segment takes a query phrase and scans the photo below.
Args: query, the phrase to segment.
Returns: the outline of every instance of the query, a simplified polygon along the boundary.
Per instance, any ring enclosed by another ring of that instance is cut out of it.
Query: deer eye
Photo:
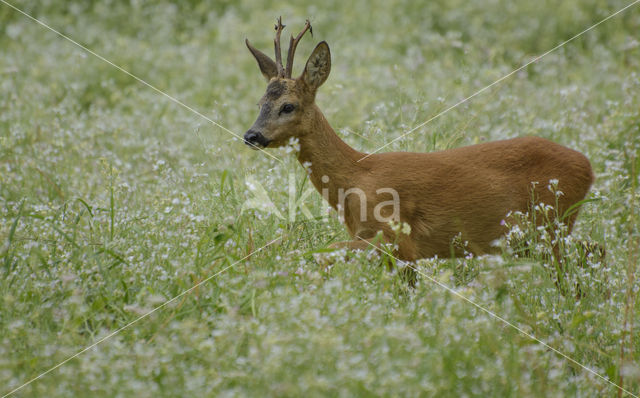
[[[292,104],[288,103],[286,104],[285,104],[281,107],[280,114],[285,113],[291,113],[295,108],[296,107]]]

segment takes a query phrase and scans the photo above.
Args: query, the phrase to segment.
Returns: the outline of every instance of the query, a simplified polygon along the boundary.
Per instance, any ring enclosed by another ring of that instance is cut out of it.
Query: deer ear
[[[249,43],[248,39],[245,39],[245,43],[250,52],[252,53],[255,58],[257,62],[261,72],[266,79],[268,81],[277,76],[277,67],[275,62],[268,56],[255,48]]]
[[[304,70],[300,78],[303,81],[314,91],[325,82],[329,75],[331,67],[331,57],[328,44],[324,41],[321,41],[313,51],[307,62]]]

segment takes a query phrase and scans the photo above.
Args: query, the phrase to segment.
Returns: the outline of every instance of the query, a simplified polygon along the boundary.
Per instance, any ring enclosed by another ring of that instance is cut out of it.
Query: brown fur
[[[329,48],[325,42],[320,43],[312,53],[301,76],[296,79],[281,78],[272,73],[277,69],[269,58],[251,47],[247,42],[263,73],[270,81],[269,87],[285,88],[277,97],[268,93],[260,100],[263,111],[249,132],[260,132],[268,142],[269,148],[286,144],[291,137],[297,137],[300,145],[298,159],[303,164],[310,161],[311,181],[319,192],[328,192],[328,201],[335,210],[343,210],[345,224],[354,241],[337,243],[333,247],[367,248],[371,239],[381,230],[386,241],[393,242],[396,237],[388,223],[376,221],[373,212],[376,204],[391,199],[391,195],[376,193],[378,188],[393,188],[399,193],[400,221],[411,225],[411,234],[400,239],[397,255],[400,259],[411,260],[436,256],[445,257],[462,254],[460,250],[452,250],[452,240],[460,233],[463,241],[468,241],[468,249],[475,254],[493,253],[495,249],[491,243],[507,232],[501,223],[510,211],[529,212],[532,198],[532,182],[538,182],[534,195],[538,202],[555,205],[557,199],[547,188],[550,179],[558,179],[558,189],[564,193],[558,200],[558,213],[562,214],[585,197],[594,179],[589,160],[580,153],[542,138],[524,137],[429,153],[396,152],[367,155],[353,149],[338,137],[314,102],[316,90],[327,79],[331,64]],[[358,195],[347,195],[344,209],[338,209],[338,189],[347,190],[356,187],[366,192],[367,221],[360,221],[360,201]],[[283,115],[280,111],[285,104],[295,104],[295,111]],[[577,211],[566,220],[570,231],[577,215]],[[330,177],[323,183],[322,176]]]

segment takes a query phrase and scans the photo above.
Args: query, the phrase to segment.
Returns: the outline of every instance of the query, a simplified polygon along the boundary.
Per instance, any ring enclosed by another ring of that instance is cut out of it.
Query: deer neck
[[[299,162],[311,172],[309,177],[314,186],[329,202],[332,207],[336,208],[338,201],[338,193],[340,189],[345,190],[353,187],[357,176],[364,172],[363,164],[357,162],[366,155],[354,149],[344,142],[335,132],[319,109],[314,105],[314,114],[312,118],[309,130],[299,138],[300,149],[298,156]]]

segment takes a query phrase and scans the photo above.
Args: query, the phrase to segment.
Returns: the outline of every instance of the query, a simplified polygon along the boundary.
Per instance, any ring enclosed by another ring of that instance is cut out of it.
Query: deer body
[[[594,179],[589,161],[580,153],[542,138],[526,137],[486,143],[431,153],[394,152],[367,155],[352,148],[338,137],[315,103],[315,91],[328,77],[331,63],[328,45],[322,41],[312,53],[301,76],[295,80],[291,78],[289,68],[297,42],[304,31],[296,39],[292,38],[287,65],[288,76],[283,74],[283,68],[247,43],[269,83],[265,95],[260,102],[261,110],[259,117],[245,135],[245,142],[252,147],[272,147],[286,144],[292,136],[297,138],[300,146],[298,160],[309,167],[311,183],[342,216],[353,241],[337,243],[332,246],[365,249],[380,230],[387,242],[395,242],[396,236],[388,223],[389,219],[410,224],[411,233],[400,237],[396,254],[400,259],[409,260],[436,256],[443,257],[462,254],[461,250],[452,247],[452,240],[458,236],[468,243],[467,249],[477,255],[496,251],[491,243],[507,232],[503,222],[510,211],[530,211],[533,197],[538,202],[556,206],[560,215],[585,197]],[[551,179],[558,179],[558,188],[563,194],[558,197],[546,187]],[[396,192],[400,211],[380,205],[394,200],[392,192]],[[570,232],[576,217],[576,211],[565,220]],[[278,40],[282,24],[276,26]]]

